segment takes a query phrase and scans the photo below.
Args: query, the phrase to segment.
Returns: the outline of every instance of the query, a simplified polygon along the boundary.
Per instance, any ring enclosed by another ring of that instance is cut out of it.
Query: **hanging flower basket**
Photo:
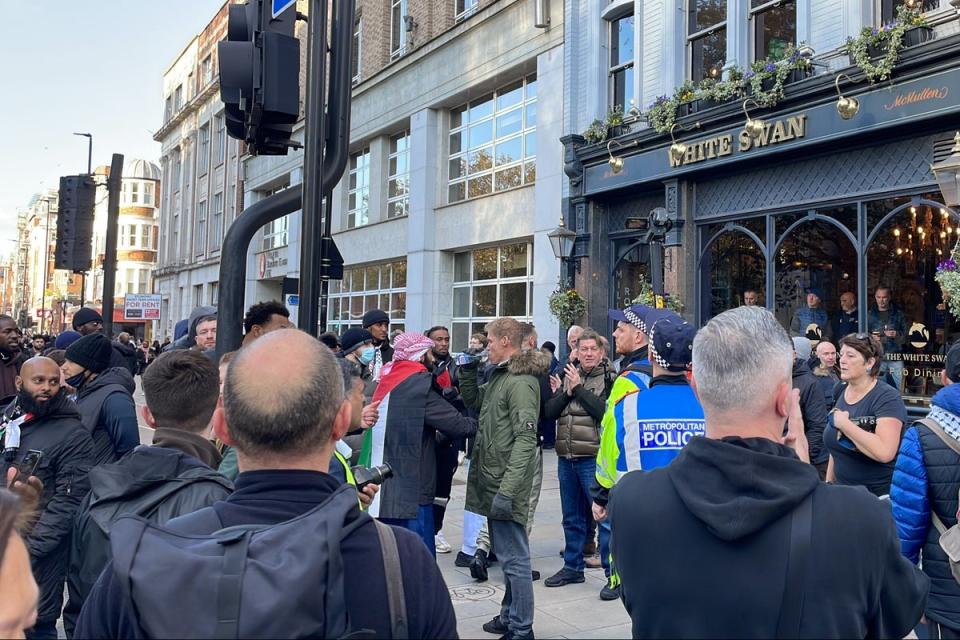
[[[933,38],[934,34],[925,17],[920,11],[901,5],[897,10],[896,20],[878,27],[865,27],[857,38],[849,38],[846,46],[851,64],[861,69],[869,82],[873,83],[889,79],[899,59],[900,53],[903,48],[920,44]]]
[[[960,319],[960,265],[960,242],[953,247],[950,258],[938,264],[936,272],[935,279],[940,286],[943,294],[944,301],[947,307],[954,317]]]
[[[557,318],[563,328],[569,327],[582,317],[586,311],[586,300],[574,289],[565,287],[558,283],[558,288],[550,295],[549,302],[549,308],[552,315]]]

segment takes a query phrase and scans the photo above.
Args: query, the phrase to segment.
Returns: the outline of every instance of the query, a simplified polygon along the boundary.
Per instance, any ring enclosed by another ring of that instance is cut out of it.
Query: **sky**
[[[4,60],[0,101],[0,255],[13,249],[7,239],[16,238],[16,213],[28,205],[31,195],[45,188],[58,188],[60,176],[87,172],[87,138],[72,135],[73,131],[93,134],[93,166],[109,165],[113,152],[157,162],[161,146],[151,138],[162,122],[162,75],[194,35],[198,34],[214,16],[225,0],[2,0],[3,18],[0,22],[0,60]]]

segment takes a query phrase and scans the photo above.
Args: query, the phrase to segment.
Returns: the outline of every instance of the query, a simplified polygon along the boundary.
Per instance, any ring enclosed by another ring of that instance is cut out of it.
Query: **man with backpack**
[[[960,383],[960,343],[953,345],[946,356],[945,368],[941,373],[943,388],[934,395],[929,414],[906,431],[902,439],[891,486],[890,497],[902,551],[909,560],[917,562],[922,554],[922,569],[930,579],[930,590],[925,610],[927,634],[919,637],[940,638],[960,638],[960,584],[955,577],[960,574],[960,567],[951,561],[942,547],[941,535],[951,528],[957,533],[958,493],[960,489]]]
[[[240,473],[234,493],[225,500],[159,527],[128,515],[115,522],[111,538],[113,557],[81,611],[75,635],[87,638],[252,637],[340,637],[365,630],[371,638],[454,638],[457,634],[455,614],[444,581],[431,555],[414,533],[375,522],[358,508],[356,488],[341,484],[327,473],[336,443],[349,427],[351,407],[345,399],[341,371],[331,351],[310,335],[290,328],[269,333],[240,351],[228,368],[223,397],[212,418],[214,435],[237,450]]]
[[[143,375],[143,387],[146,403],[142,410],[144,420],[154,431],[152,447],[139,446],[115,463],[101,465],[90,472],[90,491],[75,516],[67,579],[69,600],[64,611],[64,624],[67,635],[71,637],[82,605],[110,557],[110,535],[113,524],[121,514],[135,514],[159,524],[223,500],[233,491],[233,484],[216,471],[222,457],[211,439],[209,422],[219,399],[219,375],[217,367],[207,356],[195,351],[178,350],[162,354]]]

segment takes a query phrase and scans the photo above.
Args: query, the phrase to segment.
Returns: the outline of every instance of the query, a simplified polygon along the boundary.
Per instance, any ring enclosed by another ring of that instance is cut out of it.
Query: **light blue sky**
[[[57,188],[61,175],[86,172],[88,139],[71,135],[74,131],[93,133],[93,165],[109,164],[112,153],[158,161],[160,145],[152,140],[152,132],[160,127],[162,115],[162,75],[193,36],[201,31],[224,2],[219,0],[1,0],[0,55],[3,65],[0,101],[0,253],[7,254],[13,246],[5,239],[15,237],[16,210],[26,207],[31,195],[44,187]]]

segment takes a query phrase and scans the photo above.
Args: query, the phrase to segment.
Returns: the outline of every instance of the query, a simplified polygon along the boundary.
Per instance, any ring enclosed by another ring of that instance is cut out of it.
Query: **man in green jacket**
[[[479,410],[479,426],[468,478],[465,509],[487,516],[494,549],[502,565],[506,584],[500,615],[483,626],[485,632],[504,634],[515,639],[532,637],[534,604],[529,543],[526,526],[530,515],[530,496],[533,486],[538,444],[537,428],[540,404],[539,377],[549,370],[549,358],[537,350],[521,350],[522,329],[520,323],[510,318],[500,318],[487,325],[489,362],[496,364],[486,384],[478,387],[476,362],[462,366],[460,372],[461,394],[466,404]]]

